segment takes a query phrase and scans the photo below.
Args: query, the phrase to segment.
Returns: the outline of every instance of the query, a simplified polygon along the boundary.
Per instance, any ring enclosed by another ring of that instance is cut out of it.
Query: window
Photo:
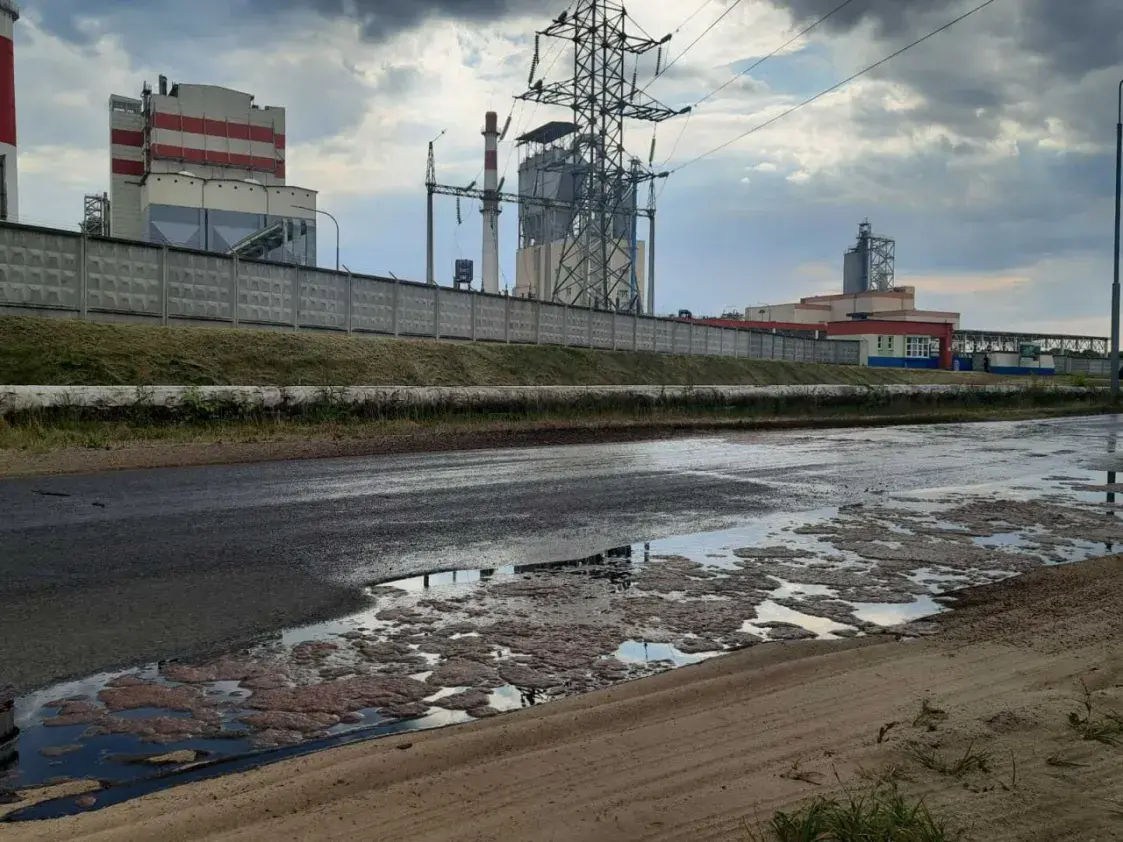
[[[906,357],[911,358],[929,358],[931,350],[931,338],[926,336],[910,336],[906,338]]]
[[[895,343],[894,341],[895,337],[891,336],[877,336],[877,349],[879,354],[888,355],[893,355],[895,351],[894,347]]]

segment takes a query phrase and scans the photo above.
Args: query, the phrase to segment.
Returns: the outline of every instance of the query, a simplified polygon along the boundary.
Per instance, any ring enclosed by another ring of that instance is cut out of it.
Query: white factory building
[[[285,109],[256,105],[251,94],[213,85],[173,84],[161,77],[156,92],[145,85],[140,98],[117,95],[110,96],[111,186],[109,197],[110,236],[305,265],[316,265],[316,192],[286,184]]]

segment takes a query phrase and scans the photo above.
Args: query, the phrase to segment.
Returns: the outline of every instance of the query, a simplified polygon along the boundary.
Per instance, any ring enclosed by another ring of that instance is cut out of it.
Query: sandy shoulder
[[[315,839],[473,840],[741,840],[744,824],[808,797],[895,767],[908,778],[900,784],[978,840],[1092,841],[1123,838],[1123,749],[1081,740],[1066,724],[1087,685],[1097,707],[1123,709],[1123,660],[1121,656],[1123,561],[1115,558],[1035,572],[1018,580],[965,592],[958,611],[942,619],[940,635],[908,642],[879,638],[845,642],[767,645],[656,677],[456,729],[404,736],[331,751],[242,774],[173,790],[74,819],[0,827],[0,840]],[[958,779],[923,768],[905,751],[909,743],[919,743],[952,758],[971,746],[989,755],[989,772]],[[948,715],[933,730],[914,724],[923,697]]]

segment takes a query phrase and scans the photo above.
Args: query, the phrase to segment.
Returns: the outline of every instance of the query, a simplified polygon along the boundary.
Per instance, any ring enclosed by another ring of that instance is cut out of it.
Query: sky
[[[659,185],[656,310],[711,315],[841,290],[842,257],[864,219],[897,242],[897,284],[917,287],[919,308],[962,312],[964,328],[1107,335],[1111,278],[1116,90],[1123,73],[1123,7],[1115,0],[998,0],[961,23],[814,103],[711,152],[976,6],[980,0],[856,0],[747,74],[736,76],[837,6],[839,0],[646,0],[628,9],[633,25],[657,38],[672,34],[658,78],[651,53],[637,69],[647,93],[673,108],[702,103],[655,128],[655,163],[672,174]],[[253,93],[259,104],[286,107],[288,182],[319,191],[319,205],[340,220],[343,262],[353,270],[423,280],[425,258],[425,170],[427,143],[444,130],[435,148],[440,182],[467,185],[482,170],[484,111],[494,110],[513,123],[498,160],[513,184],[519,159],[509,139],[566,112],[513,100],[527,86],[535,34],[565,7],[566,0],[42,0],[27,4],[15,31],[21,216],[28,223],[76,227],[84,193],[109,189],[108,97],[113,93],[135,96],[162,73],[173,81],[222,85]],[[455,257],[481,258],[479,206],[464,201],[458,225],[455,200],[438,196],[436,226],[437,279],[450,284]],[[518,212],[510,205],[501,216],[502,284],[513,286]],[[559,82],[571,71],[561,45],[543,38],[538,78]],[[653,127],[634,123],[627,131],[628,152],[647,158]],[[320,228],[320,261],[334,261],[331,225]]]

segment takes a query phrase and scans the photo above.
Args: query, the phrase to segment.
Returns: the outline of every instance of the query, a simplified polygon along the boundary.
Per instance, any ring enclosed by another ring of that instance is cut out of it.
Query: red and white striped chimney
[[[13,0],[0,0],[0,219],[18,221],[18,185],[16,119],[15,74],[13,36],[14,24],[19,18],[19,8]]]
[[[498,146],[499,132],[496,112],[488,111],[485,116],[485,127],[483,133],[485,140],[484,185],[485,197],[482,204],[483,232],[483,248],[481,274],[483,292],[497,294],[499,290],[499,254],[498,241],[499,203],[497,194],[498,190]]]

